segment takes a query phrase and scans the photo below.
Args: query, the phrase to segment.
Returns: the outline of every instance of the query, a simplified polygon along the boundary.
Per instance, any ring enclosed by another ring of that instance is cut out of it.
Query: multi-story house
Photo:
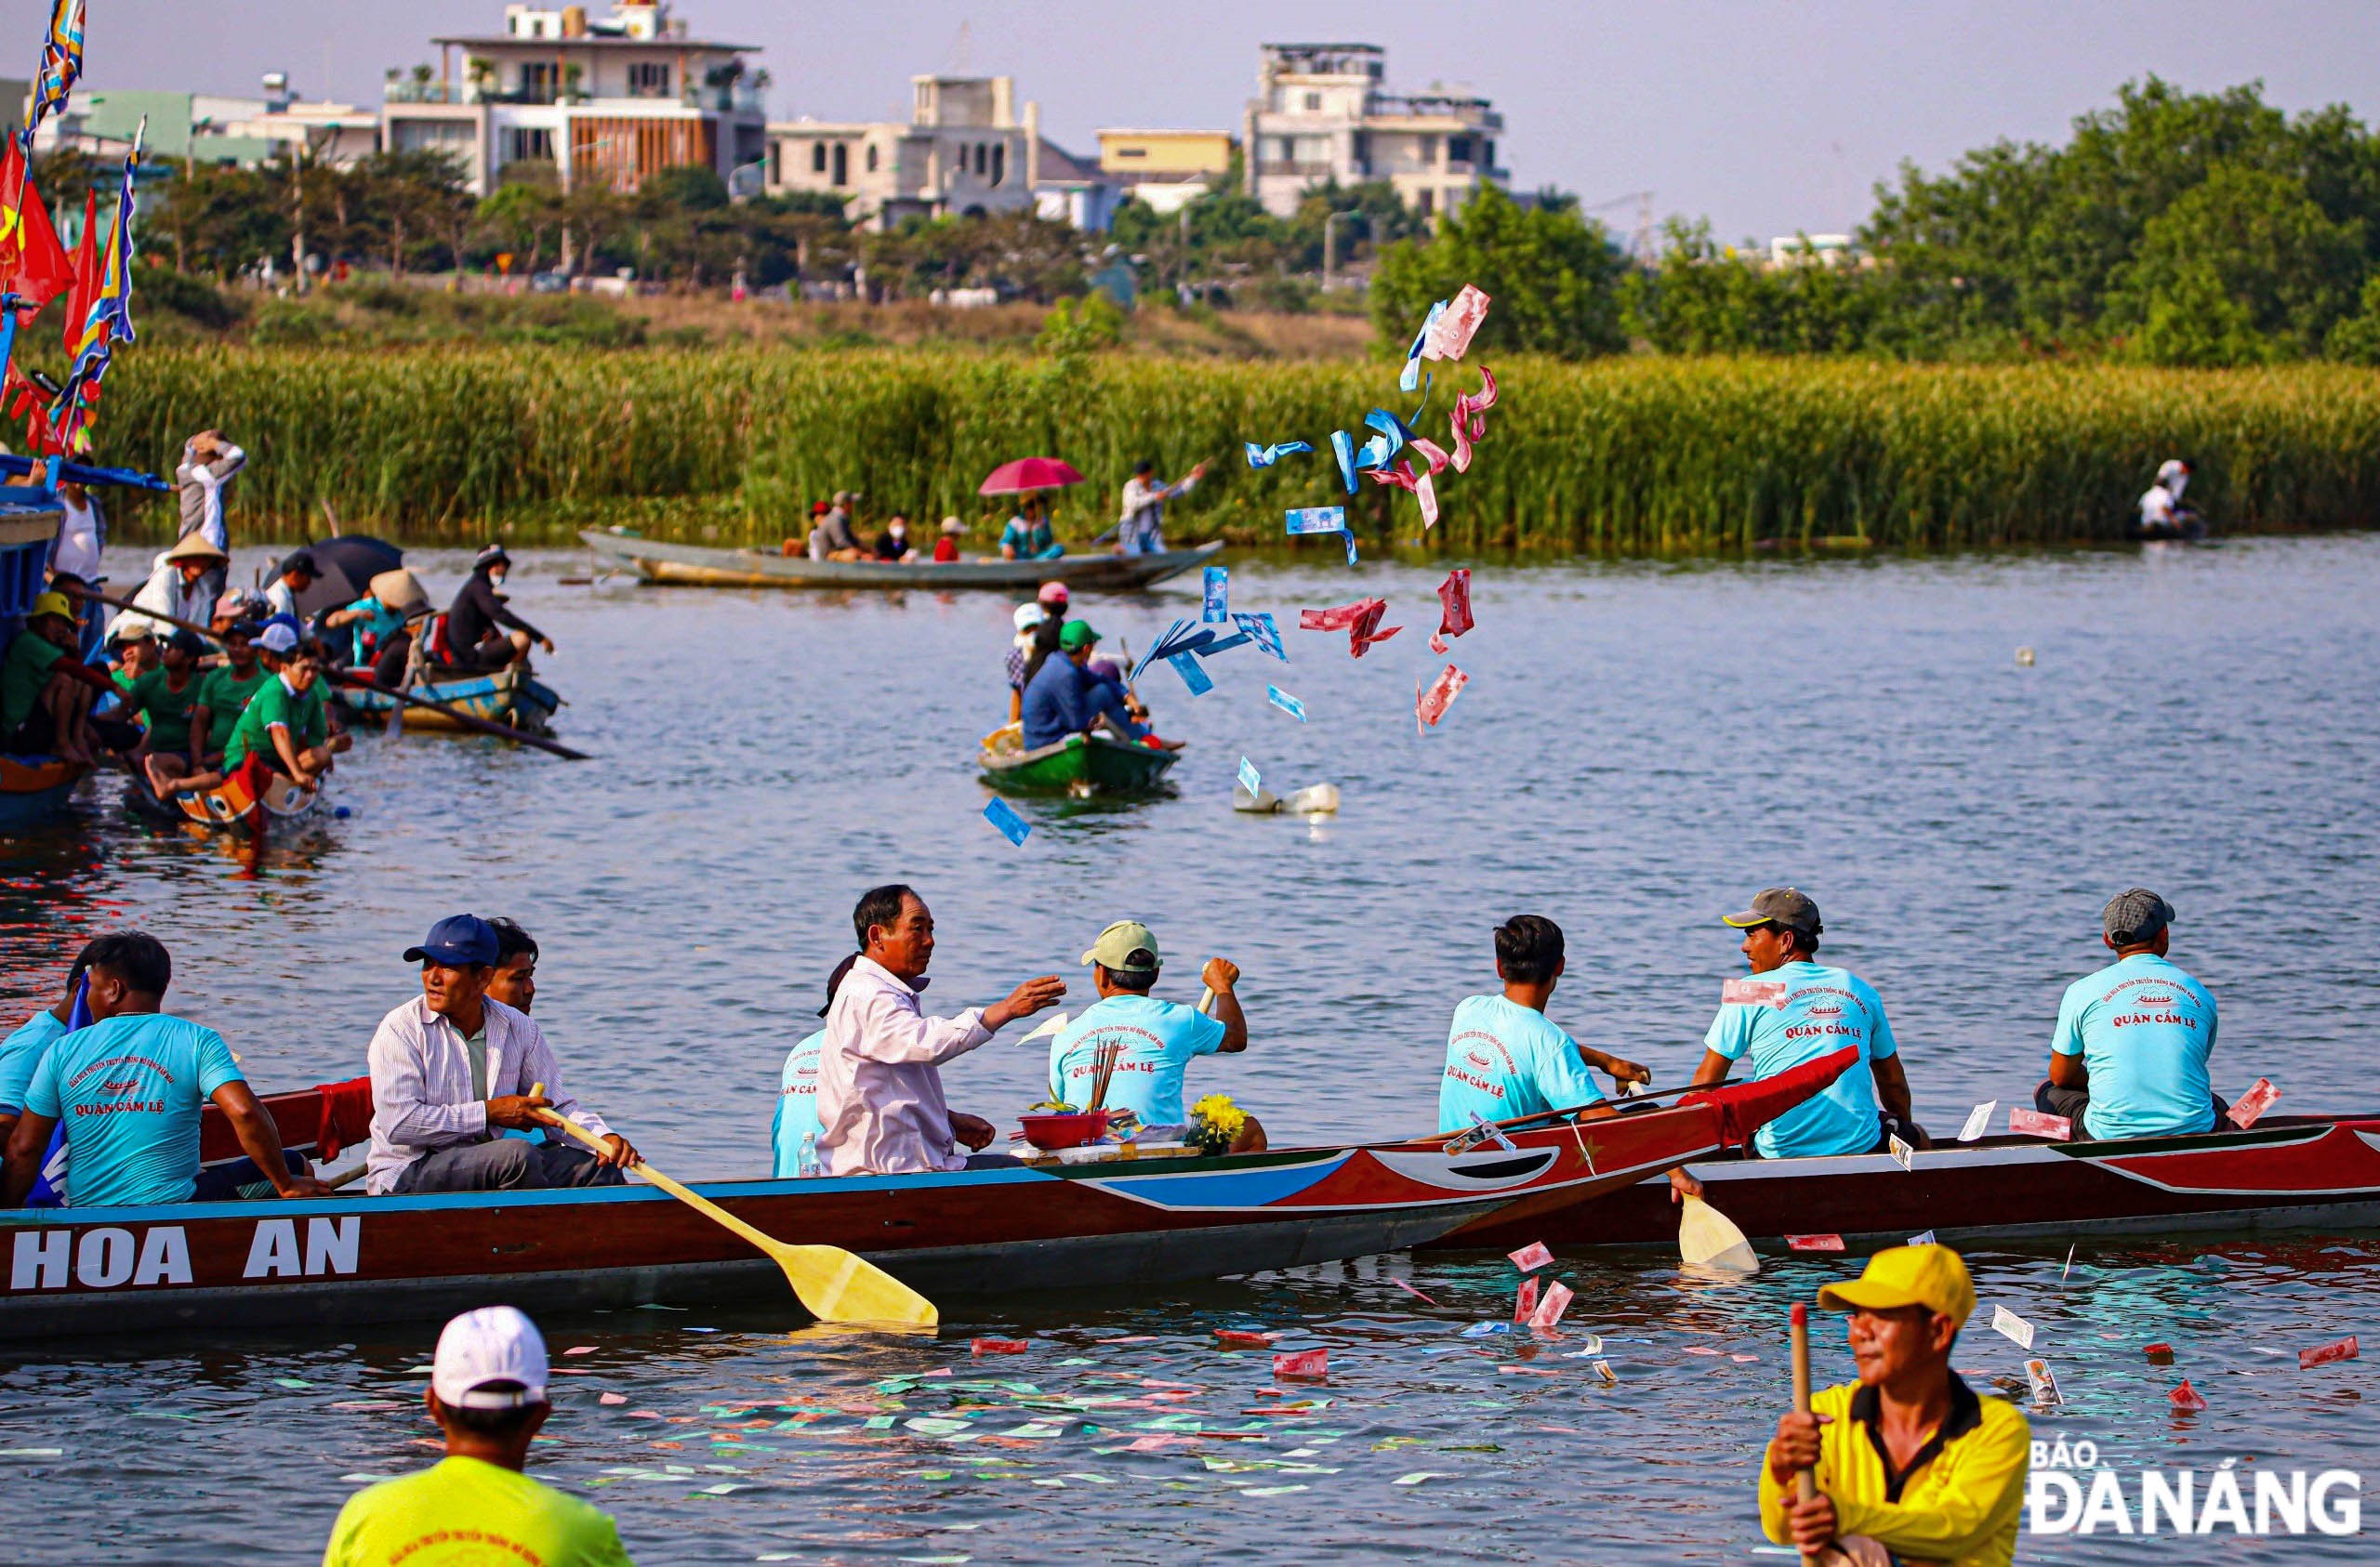
[[[1244,126],[1246,191],[1276,216],[1291,216],[1307,189],[1332,179],[1343,184],[1389,179],[1411,209],[1431,217],[1456,210],[1484,185],[1509,186],[1509,172],[1496,162],[1502,119],[1488,99],[1453,93],[1392,94],[1384,90],[1385,49],[1368,44],[1267,44],[1260,49],[1259,96],[1248,102]]]

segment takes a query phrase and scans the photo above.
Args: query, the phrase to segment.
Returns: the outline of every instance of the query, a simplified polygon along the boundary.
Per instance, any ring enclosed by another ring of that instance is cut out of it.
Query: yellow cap
[[[1083,954],[1079,961],[1086,965],[1096,963],[1115,972],[1156,973],[1161,963],[1157,942],[1149,928],[1139,921],[1125,920],[1113,923],[1102,931],[1092,947]],[[1144,962],[1132,962],[1135,954],[1145,954]]]
[[[75,617],[75,612],[72,603],[64,594],[57,591],[46,591],[35,597],[27,614],[28,619],[49,615],[55,615],[73,621]]]
[[[1823,1286],[1818,1297],[1820,1307],[1839,1310],[1888,1310],[1921,1305],[1963,1325],[1976,1310],[1977,1297],[1970,1275],[1960,1255],[1948,1246],[1935,1244],[1888,1248],[1871,1257],[1859,1280]]]

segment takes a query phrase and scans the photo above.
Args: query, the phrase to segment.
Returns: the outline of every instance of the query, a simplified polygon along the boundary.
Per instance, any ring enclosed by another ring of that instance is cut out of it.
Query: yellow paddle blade
[[[1688,1197],[1683,1202],[1679,1235],[1681,1259],[1690,1266],[1700,1266],[1747,1273],[1758,1272],[1759,1262],[1741,1229],[1700,1198]]]
[[[779,1244],[771,1250],[800,1300],[822,1322],[879,1323],[929,1330],[939,1325],[938,1310],[931,1300],[855,1254],[839,1248],[814,1245]]]

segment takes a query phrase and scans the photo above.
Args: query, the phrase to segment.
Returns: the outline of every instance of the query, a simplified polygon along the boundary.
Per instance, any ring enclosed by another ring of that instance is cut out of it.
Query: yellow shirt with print
[[[2030,1460],[2030,1425],[2023,1414],[2003,1399],[1977,1396],[1953,1375],[1951,1415],[1896,1491],[1871,1422],[1877,1395],[1856,1383],[1829,1389],[1813,1395],[1812,1412],[1833,1418],[1821,1427],[1821,1456],[1815,1472],[1818,1486],[1834,1504],[1840,1534],[1865,1534],[1911,1562],[1950,1564],[1954,1567],[2006,1567],[2013,1562]],[[1764,1531],[1771,1541],[1786,1545],[1790,1487],[1778,1485],[1763,1456],[1759,1494]]]
[[[325,1567],[633,1567],[610,1517],[588,1504],[508,1468],[469,1457],[450,1456],[426,1471],[376,1484],[351,1496],[339,1514],[323,1560]]]

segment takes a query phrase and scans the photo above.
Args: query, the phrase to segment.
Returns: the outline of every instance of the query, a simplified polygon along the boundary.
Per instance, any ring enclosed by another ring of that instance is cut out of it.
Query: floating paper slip
[[[1929,1230],[1908,1238],[1907,1244],[1911,1246],[1937,1244],[1934,1231]]]
[[[1418,694],[1416,706],[1417,727],[1425,724],[1434,727],[1442,719],[1449,706],[1468,682],[1470,677],[1449,663],[1428,688]]]
[[[1315,448],[1304,441],[1292,441],[1261,446],[1253,442],[1243,442],[1250,469],[1260,469],[1272,467],[1282,457],[1294,454],[1311,454]]]
[[[1599,1379],[1606,1384],[1616,1385],[1619,1380],[1613,1369],[1606,1360],[1596,1359],[1591,1363],[1592,1368]]]
[[[1188,652],[1170,655],[1167,661],[1181,678],[1194,697],[1203,695],[1213,689],[1213,680],[1205,671],[1197,657]]]
[[[1420,383],[1421,366],[1430,337],[1448,309],[1448,301],[1435,302],[1410,345],[1399,380],[1400,390],[1409,393],[1417,389]]]
[[[1330,442],[1346,494],[1353,495],[1357,492],[1355,445],[1349,433],[1343,430],[1334,430],[1330,437]]]
[[[971,1354],[977,1356],[998,1354],[1016,1354],[1025,1352],[1030,1347],[1030,1341],[984,1337],[979,1337],[971,1341]]]
[[[1211,565],[1205,568],[1203,575],[1204,601],[1202,620],[1210,624],[1228,624],[1231,619],[1227,605],[1228,590],[1228,572],[1226,568]]]
[[[2361,1352],[2357,1348],[2354,1335],[2350,1334],[2334,1344],[2318,1344],[2313,1349],[2297,1350],[2297,1370],[2309,1371],[2319,1365],[2329,1365],[2339,1361],[2352,1361]]]
[[[2003,1306],[1995,1305],[1990,1327],[2030,1351],[2033,1347],[2035,1330],[2031,1324]]]
[[[1437,1305],[1433,1297],[1404,1281],[1392,1276],[1390,1282],[1397,1287],[1434,1307]]]
[[[2249,1129],[2278,1100],[2280,1092],[2267,1078],[2259,1077],[2252,1086],[2228,1112],[2228,1118],[2242,1130]]]
[[[2054,1374],[2045,1361],[2032,1358],[2025,1363],[2025,1369],[2034,1399],[2039,1402],[2046,1404],[2058,1404],[2062,1400]]]
[[[1068,1014],[1062,1011],[1052,1016],[1043,1023],[1013,1043],[1017,1045],[1028,1044],[1039,1038],[1053,1036],[1064,1029],[1068,1021]]]
[[[1523,1280],[1518,1288],[1514,1320],[1515,1323],[1524,1323],[1529,1321],[1537,1307],[1540,1286],[1538,1279],[1533,1276]]]
[[[1470,603],[1471,572],[1468,568],[1454,568],[1436,590],[1442,603],[1442,616],[1439,634],[1448,637],[1460,637],[1474,626],[1475,623]]]
[[[1277,626],[1272,614],[1265,612],[1250,613],[1235,612],[1231,621],[1245,635],[1250,638],[1262,651],[1284,662],[1288,661],[1284,645]]]
[[[985,819],[1014,846],[1023,847],[1032,828],[1006,801],[996,797],[986,806],[983,813]]]
[[[1550,1265],[1554,1260],[1554,1255],[1540,1241],[1509,1254],[1509,1259],[1517,1269],[1525,1273]]]
[[[2021,1108],[2012,1108],[2009,1116],[2009,1127],[2012,1134],[2034,1136],[2056,1140],[2070,1140],[2072,1133],[2071,1119]]]
[[[1467,283],[1445,309],[1434,312],[1424,330],[1421,357],[1431,360],[1449,361],[1461,360],[1484,320],[1492,299]]]
[[[1972,1111],[1956,1140],[1963,1142],[1975,1142],[1986,1135],[1990,1119],[1997,1110],[1999,1101],[1995,1100],[1977,1104]]]
[[[1838,1232],[1825,1234],[1788,1235],[1786,1239],[1791,1250],[1840,1253],[1845,1250],[1844,1239]]]
[[[1287,533],[1292,536],[1346,532],[1346,515],[1344,507],[1292,508],[1287,512]]]
[[[1268,1348],[1275,1342],[1276,1336],[1269,1333],[1225,1329],[1216,1329],[1213,1334],[1218,1342],[1231,1346],[1250,1348]]]
[[[1276,707],[1289,714],[1302,723],[1307,721],[1307,715],[1302,701],[1269,683],[1266,689],[1269,702]]]
[[[1274,1374],[1276,1378],[1290,1379],[1320,1379],[1328,1376],[1328,1349],[1318,1349],[1302,1352],[1276,1354],[1274,1358]]]
[[[1563,1283],[1557,1280],[1547,1284],[1541,1299],[1528,1319],[1529,1326],[1534,1330],[1550,1331],[1557,1325],[1575,1297],[1574,1292]]]
[[[1262,791],[1261,775],[1252,762],[1243,756],[1239,762],[1236,775],[1237,783],[1252,796],[1260,796]]]
[[[1888,1136],[1888,1151],[1895,1161],[1907,1172],[1913,1172],[1913,1148],[1897,1136]]]
[[[1489,1322],[1471,1324],[1461,1331],[1461,1337],[1474,1338],[1511,1333],[1514,1324],[1501,1322]]]
[[[2188,1380],[2185,1379],[2180,1385],[2169,1392],[2169,1402],[2175,1409],[2184,1411],[2202,1411],[2209,1407],[2206,1400],[2194,1389]]]
[[[2144,1346],[2144,1354],[2150,1363],[2164,1365],[2174,1363],[2175,1352],[2171,1344],[2160,1342]]]

